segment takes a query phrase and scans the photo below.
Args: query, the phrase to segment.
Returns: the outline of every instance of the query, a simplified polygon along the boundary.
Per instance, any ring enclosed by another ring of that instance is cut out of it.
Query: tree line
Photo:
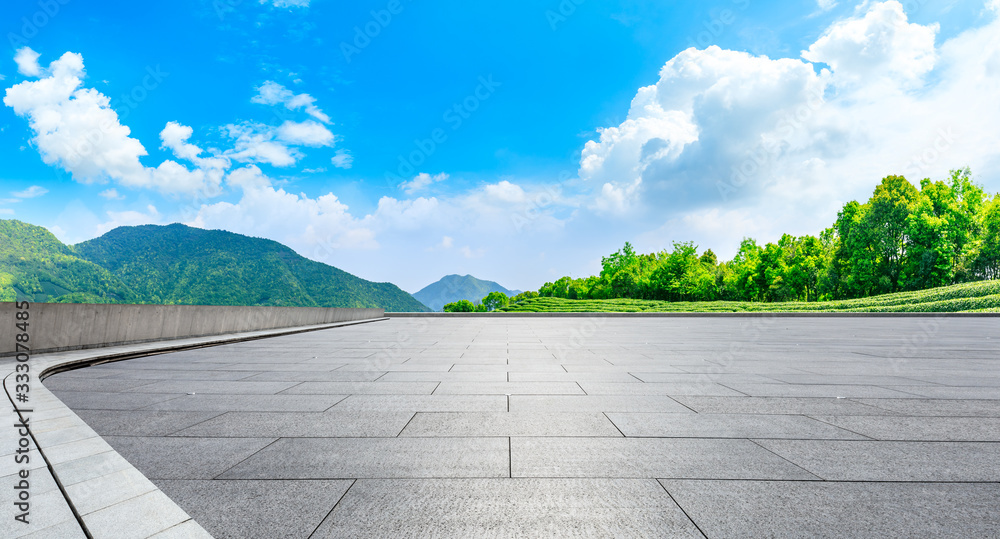
[[[902,176],[891,175],[884,178],[866,203],[851,201],[844,205],[834,224],[816,236],[783,235],[777,243],[758,244],[753,238],[744,238],[733,260],[720,262],[710,249],[700,253],[692,242],[673,242],[673,249],[647,254],[637,254],[630,243],[603,259],[600,275],[574,279],[567,276],[545,284],[536,292],[523,293],[508,300],[514,302],[537,296],[573,299],[601,299],[624,298],[676,301],[814,301],[856,298],[894,292],[924,289],[971,281],[994,279],[1000,276],[1000,194],[991,195],[973,181],[969,168],[952,171],[947,181],[921,180],[919,189]]]

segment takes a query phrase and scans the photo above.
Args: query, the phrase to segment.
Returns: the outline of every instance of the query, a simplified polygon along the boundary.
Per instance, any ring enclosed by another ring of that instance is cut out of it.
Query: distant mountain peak
[[[489,292],[498,291],[510,296],[518,294],[520,290],[510,290],[493,281],[482,280],[470,275],[451,274],[444,277],[413,294],[415,298],[435,311],[441,311],[445,304],[464,299],[478,304]]]

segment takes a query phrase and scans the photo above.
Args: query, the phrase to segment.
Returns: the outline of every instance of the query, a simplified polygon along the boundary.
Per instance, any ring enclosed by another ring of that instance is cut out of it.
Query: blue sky
[[[180,222],[274,239],[367,279],[393,282],[412,292],[449,273],[471,273],[511,288],[532,289],[562,275],[582,276],[598,271],[600,258],[630,241],[646,252],[689,239],[728,258],[745,235],[772,242],[783,232],[813,235],[831,223],[843,201],[867,197],[882,175],[943,178],[948,169],[967,166],[993,192],[1000,190],[997,92],[1000,67],[996,0],[936,2],[731,1],[695,3],[576,0],[544,2],[335,2],[327,0],[181,0],[167,4],[52,0],[8,6],[0,28],[8,52],[0,57],[0,216],[46,226],[68,244],[93,238],[118,225]]]

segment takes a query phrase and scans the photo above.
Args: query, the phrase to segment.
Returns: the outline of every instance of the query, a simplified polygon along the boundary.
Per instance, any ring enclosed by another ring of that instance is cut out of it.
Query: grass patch
[[[547,297],[529,299],[502,309],[507,312],[1000,312],[1000,281],[994,280],[955,285],[919,291],[903,292],[857,299],[819,302],[795,302],[773,303],[720,301],[712,302],[675,302],[627,299],[589,300],[575,300]]]

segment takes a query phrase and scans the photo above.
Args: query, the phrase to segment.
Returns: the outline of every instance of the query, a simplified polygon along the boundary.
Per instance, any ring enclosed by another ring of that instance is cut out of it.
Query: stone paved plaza
[[[397,317],[386,321],[141,358],[62,373],[46,379],[45,385],[215,537],[508,537],[531,536],[668,537],[778,537],[1000,536],[1000,318],[939,317],[544,317]]]

